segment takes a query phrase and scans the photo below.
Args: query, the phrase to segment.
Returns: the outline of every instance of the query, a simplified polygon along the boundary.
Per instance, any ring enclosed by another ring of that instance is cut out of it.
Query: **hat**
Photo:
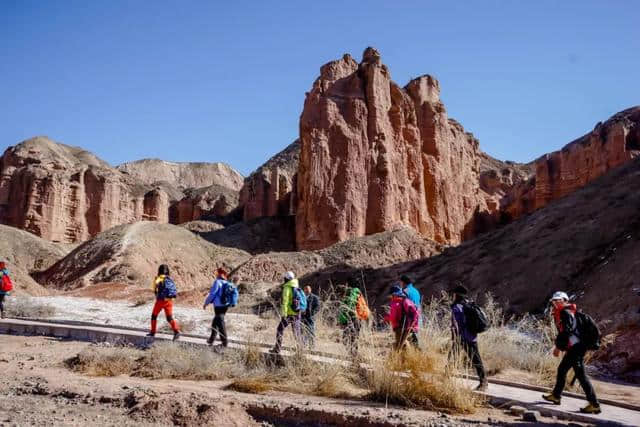
[[[456,294],[463,295],[467,295],[468,293],[468,292],[467,288],[462,285],[457,285],[451,292]]]
[[[285,279],[288,280],[293,280],[295,278],[295,274],[291,271],[287,271],[284,276]]]
[[[395,296],[403,296],[404,294],[404,293],[401,287],[397,285],[393,285],[390,289],[389,294]]]
[[[569,299],[568,295],[564,292],[560,291],[558,291],[554,293],[551,298],[550,301],[562,300],[569,301]]]
[[[407,275],[402,275],[400,279],[402,283],[408,284],[412,283],[411,277],[410,279]]]

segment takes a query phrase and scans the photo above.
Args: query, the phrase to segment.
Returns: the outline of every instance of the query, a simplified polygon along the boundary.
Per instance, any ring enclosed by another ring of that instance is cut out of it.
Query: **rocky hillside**
[[[153,161],[144,161],[123,166],[123,171],[113,168],[92,154],[79,148],[57,143],[45,137],[37,137],[8,148],[0,159],[0,223],[17,227],[54,242],[81,242],[116,225],[148,220],[164,223],[196,220],[205,215],[225,215],[236,209],[241,176],[225,165],[215,164],[167,164],[165,168]],[[159,182],[155,182],[151,170],[154,166],[162,171]],[[190,184],[198,184],[207,182],[203,189],[183,189]]]
[[[180,189],[208,187],[214,183],[219,186],[234,190],[239,191],[243,184],[243,176],[228,165],[223,163],[179,163],[169,162],[157,159],[145,159],[116,166],[118,170],[129,175],[142,184],[153,185],[162,181]]]
[[[6,261],[15,286],[14,294],[45,295],[50,293],[31,278],[30,273],[45,270],[72,250],[69,246],[52,243],[27,232],[8,226],[0,225],[0,259]]]

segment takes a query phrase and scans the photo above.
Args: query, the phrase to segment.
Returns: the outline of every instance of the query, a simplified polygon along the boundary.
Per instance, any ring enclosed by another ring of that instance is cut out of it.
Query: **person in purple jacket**
[[[480,382],[475,390],[487,390],[488,384],[482,360],[479,351],[477,341],[477,334],[473,333],[467,328],[464,307],[467,302],[467,297],[468,291],[463,285],[458,285],[452,290],[453,296],[453,302],[451,306],[452,314],[452,323],[451,327],[454,344],[454,348],[462,348],[471,362],[476,371]]]

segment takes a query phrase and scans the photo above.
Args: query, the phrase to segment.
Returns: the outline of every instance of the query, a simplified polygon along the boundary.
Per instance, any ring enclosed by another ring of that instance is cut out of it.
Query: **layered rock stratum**
[[[79,148],[57,143],[45,137],[35,137],[7,149],[0,160],[0,223],[23,229],[53,242],[81,242],[111,227],[143,220],[157,221],[162,223],[191,221],[207,215],[226,215],[237,207],[239,187],[242,181],[240,175],[225,165],[215,164],[208,168],[206,164],[160,164],[156,161],[144,161],[126,165],[123,171],[113,168],[93,154]],[[208,182],[206,187],[198,189],[185,189],[188,185]],[[159,172],[154,175],[154,167]],[[220,178],[221,184],[215,183]]]

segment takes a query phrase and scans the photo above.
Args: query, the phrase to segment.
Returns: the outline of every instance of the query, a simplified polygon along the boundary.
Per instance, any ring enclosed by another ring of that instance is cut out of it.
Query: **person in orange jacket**
[[[173,317],[173,299],[175,299],[177,292],[175,284],[171,278],[168,265],[163,264],[158,267],[158,274],[152,283],[151,288],[156,296],[156,301],[153,308],[151,318],[151,328],[150,333],[146,336],[154,337],[157,330],[157,318],[160,312],[164,310],[167,321],[170,325],[174,333],[173,341],[179,339],[180,335],[179,327],[176,321]]]

